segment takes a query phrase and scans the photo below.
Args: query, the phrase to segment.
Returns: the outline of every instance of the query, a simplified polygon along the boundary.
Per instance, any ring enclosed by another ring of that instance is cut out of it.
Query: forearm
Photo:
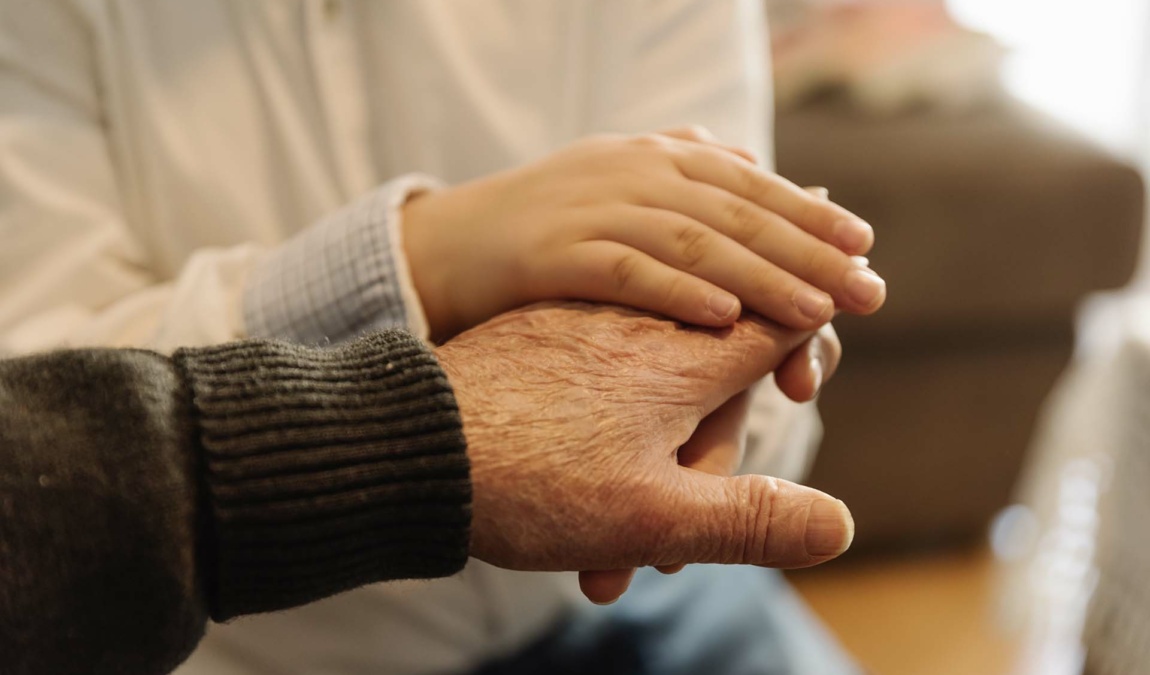
[[[452,574],[466,561],[470,520],[469,466],[451,387],[430,352],[410,335],[391,331],[327,351],[256,341],[179,352],[171,359],[143,351],[74,351],[0,362],[0,645],[6,672],[167,672],[196,645],[206,620],[290,607],[374,581]]]

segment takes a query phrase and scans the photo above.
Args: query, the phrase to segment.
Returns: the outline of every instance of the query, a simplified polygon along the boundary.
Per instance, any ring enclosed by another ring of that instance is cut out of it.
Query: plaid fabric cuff
[[[243,299],[245,327],[249,336],[280,339],[303,344],[318,345],[340,343],[365,333],[386,328],[404,328],[419,337],[427,336],[426,321],[407,267],[402,241],[401,206],[414,193],[440,186],[438,180],[415,173],[389,182],[319,222],[271,252],[249,277]]]

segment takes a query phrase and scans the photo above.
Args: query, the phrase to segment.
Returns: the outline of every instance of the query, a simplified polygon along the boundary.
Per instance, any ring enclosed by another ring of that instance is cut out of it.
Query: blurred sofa
[[[1134,272],[1143,220],[1143,182],[1135,170],[1020,103],[1005,100],[957,115],[923,111],[891,117],[866,117],[843,103],[825,98],[779,114],[776,129],[778,171],[798,184],[828,186],[832,198],[871,222],[879,240],[870,262],[888,281],[890,299],[880,314],[862,319],[846,316],[836,321],[845,349],[844,364],[819,401],[827,432],[809,483],[846,501],[857,519],[856,549],[950,543],[980,535],[991,516],[1009,501],[1040,404],[1073,351],[1075,306],[1090,292],[1122,286]]]

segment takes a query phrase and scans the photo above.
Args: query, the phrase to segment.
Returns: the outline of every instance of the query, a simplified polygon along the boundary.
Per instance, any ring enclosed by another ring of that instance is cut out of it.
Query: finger
[[[612,215],[595,234],[639,250],[672,267],[707,281],[738,296],[747,308],[791,327],[812,330],[829,321],[833,317],[834,301],[831,296],[776,265],[703,223],[673,211],[637,206],[627,206],[612,210]]]
[[[676,155],[676,163],[687,178],[717,187],[774,212],[819,239],[835,246],[848,254],[866,254],[874,244],[874,232],[870,225],[843,207],[809,193],[781,176],[744,162],[732,162],[728,156],[717,149],[703,144],[685,144]]]
[[[695,182],[660,189],[655,197],[658,206],[694,219],[714,229],[792,275],[831,295],[838,307],[855,314],[870,314],[880,308],[886,297],[885,282],[868,268],[860,265],[844,252],[795,226],[780,215],[714,186]]]
[[[674,268],[636,249],[617,242],[596,240],[577,243],[570,248],[562,266],[557,266],[549,273],[554,297],[577,299],[620,304],[661,314],[686,323],[703,326],[720,327],[735,323],[741,311],[741,304],[736,296],[705,280]]]
[[[825,201],[829,199],[829,189],[821,186],[808,186],[803,189],[820,200]]]
[[[830,380],[837,368],[842,354],[841,344],[831,324],[827,325],[791,354],[775,372],[776,384],[783,393],[796,402],[804,402],[814,399],[821,387]]]
[[[729,476],[735,473],[741,464],[745,452],[746,420],[751,400],[750,390],[744,390],[729,400],[701,421],[692,436],[678,451],[678,461],[680,465],[715,475]],[[686,565],[677,564],[656,567],[661,573],[670,575],[680,572]]]
[[[723,143],[717,139],[709,129],[700,125],[690,125],[657,132],[661,135],[686,141],[702,143],[737,156],[753,164],[758,164],[758,159],[752,152],[746,149]]]
[[[723,478],[683,468],[683,486],[680,493],[675,532],[663,539],[669,550],[654,553],[660,565],[693,563],[751,564],[782,568],[804,567],[824,562],[840,555],[849,547],[854,535],[854,523],[844,503],[814,489],[767,476],[749,475]]]
[[[727,401],[701,421],[688,441],[679,448],[677,454],[678,463],[683,466],[715,475],[728,476],[734,474],[742,463],[745,450],[746,420],[751,398],[747,391],[742,391]]]
[[[699,329],[640,315],[635,317],[635,327],[643,325],[646,329],[628,332],[627,338],[632,354],[639,356],[637,363],[623,362],[620,367],[641,367],[653,388],[652,395],[673,400],[677,408],[689,412],[681,421],[688,425],[673,447],[683,444],[704,418],[739,393],[747,389],[775,370],[793,350],[814,333],[786,328],[749,312],[731,326],[723,329]],[[599,311],[621,311],[600,307]],[[633,393],[627,403],[634,404]]]
[[[618,600],[627,590],[636,572],[636,568],[599,571],[583,571],[578,574],[580,588],[583,593],[591,602],[601,605],[611,604]]]
[[[712,382],[699,404],[703,419],[736,395],[748,389],[779,367],[790,353],[809,338],[812,333],[787,329],[753,314],[746,314],[733,326],[730,333],[708,341],[708,349],[695,348],[693,365]]]
[[[681,465],[717,475],[730,476],[740,466],[744,450],[745,430],[745,418],[750,402],[749,392],[744,391],[732,398],[705,418],[688,441],[679,451],[678,460]],[[593,571],[580,572],[579,577],[580,588],[587,598],[597,604],[611,604],[625,593],[636,571],[633,567],[625,570]],[[656,567],[661,573],[670,575],[681,571],[686,565],[678,564]]]

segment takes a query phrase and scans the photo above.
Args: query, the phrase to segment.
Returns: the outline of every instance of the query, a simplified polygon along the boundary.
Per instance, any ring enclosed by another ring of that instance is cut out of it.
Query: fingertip
[[[810,556],[824,560],[837,557],[846,551],[852,543],[855,532],[854,519],[843,501],[827,497],[821,497],[811,503],[808,511],[804,539],[806,550]]]
[[[814,399],[822,385],[825,374],[825,369],[821,357],[816,353],[812,353],[809,341],[808,346],[791,353],[787,360],[777,369],[775,374],[776,384],[784,395],[796,403],[805,403]]]
[[[805,401],[810,401],[816,398],[823,384],[824,378],[824,370],[821,358],[817,355],[812,355],[809,362],[808,373],[809,371],[809,390],[810,392]]]
[[[834,302],[830,296],[819,291],[804,287],[797,290],[792,296],[792,303],[805,320],[803,324],[795,327],[802,329],[815,329],[831,320],[834,312]]]
[[[579,580],[580,590],[588,600],[597,605],[604,606],[611,605],[618,601],[628,588],[637,570],[634,568],[626,570],[588,571],[579,573]]]
[[[851,313],[862,314],[870,314],[880,309],[885,302],[887,292],[886,281],[868,267],[856,266],[847,272],[843,284],[843,289],[847,298],[854,304],[855,308]]]
[[[858,218],[852,217],[838,220],[833,226],[831,235],[835,244],[844,252],[851,255],[866,255],[874,245],[875,237],[872,225]]]
[[[709,316],[715,323],[708,324],[722,326],[733,324],[738,318],[741,311],[741,304],[737,297],[723,291],[717,291],[710,294],[705,302],[705,307]]]

